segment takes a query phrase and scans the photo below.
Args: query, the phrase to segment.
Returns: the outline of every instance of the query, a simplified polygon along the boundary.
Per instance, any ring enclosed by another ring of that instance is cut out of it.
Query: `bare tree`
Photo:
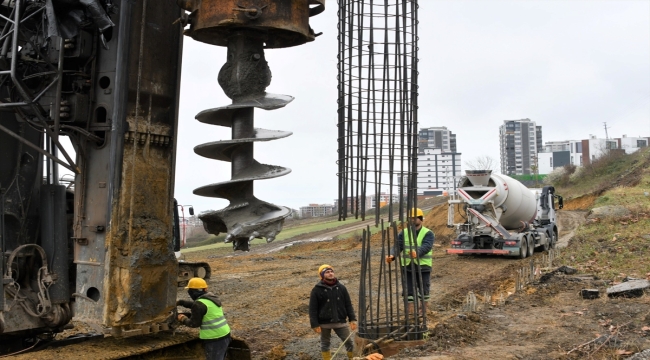
[[[498,172],[498,165],[497,161],[488,155],[478,156],[472,160],[464,162],[466,167],[471,170],[491,170],[494,172]]]

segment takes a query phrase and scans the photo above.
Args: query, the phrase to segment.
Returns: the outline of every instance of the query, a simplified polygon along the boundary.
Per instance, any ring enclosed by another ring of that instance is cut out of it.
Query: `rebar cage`
[[[418,65],[417,0],[339,0],[338,22],[338,164],[339,190],[337,207],[339,220],[344,220],[351,216],[364,218],[374,213],[376,227],[381,224],[381,243],[377,235],[373,237],[369,227],[363,232],[359,302],[359,317],[358,344],[363,347],[363,352],[383,351],[382,344],[398,341],[421,340],[427,336],[425,296],[415,296],[412,303],[407,302],[406,273],[407,269],[421,282],[423,276],[413,260],[409,265],[401,266],[401,254],[398,250],[398,229],[406,226],[406,210],[417,207],[417,147],[418,125],[417,115]],[[383,260],[390,254],[395,255],[396,261],[389,265]],[[416,244],[411,234],[404,244]],[[407,245],[409,251],[414,249],[411,245]],[[385,226],[384,219],[390,224]]]
[[[399,220],[404,220],[402,210],[415,204],[415,178],[417,142],[417,1],[397,0],[339,0],[338,99],[338,165],[339,187],[338,206],[339,220],[345,220],[349,215],[365,218],[367,210],[372,207],[378,220],[381,204],[388,204],[388,221],[399,213]],[[398,209],[393,206],[394,202],[399,204]]]

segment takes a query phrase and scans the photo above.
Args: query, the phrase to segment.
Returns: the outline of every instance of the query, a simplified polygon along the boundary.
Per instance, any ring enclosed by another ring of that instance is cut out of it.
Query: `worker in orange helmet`
[[[409,227],[404,228],[398,235],[397,248],[394,253],[400,252],[401,258],[401,266],[405,268],[407,293],[407,312],[411,313],[414,300],[416,287],[417,287],[418,298],[422,299],[420,312],[424,315],[426,314],[426,304],[429,300],[430,296],[430,280],[432,265],[432,251],[435,238],[434,233],[429,229],[423,226],[424,214],[422,210],[418,208],[413,208],[409,214],[410,224],[414,230],[414,234],[410,234]],[[390,264],[395,259],[395,255],[387,255],[385,261]]]
[[[311,291],[309,306],[310,325],[315,332],[320,334],[321,353],[324,360],[331,360],[330,346],[331,334],[332,329],[340,339],[344,342],[349,360],[353,358],[353,342],[350,335],[350,329],[355,332],[357,328],[356,318],[348,291],[338,280],[331,265],[324,264],[319,267],[318,272],[320,280]],[[350,323],[349,328],[346,322],[346,317]]]
[[[229,345],[231,341],[230,328],[224,316],[222,304],[219,298],[214,294],[207,291],[208,286],[205,280],[201,278],[191,278],[186,288],[192,300],[178,300],[176,305],[191,309],[191,315],[189,318],[182,314],[178,314],[178,321],[182,324],[186,326],[195,328],[200,326],[199,337],[203,340],[206,357],[209,360],[224,360]]]

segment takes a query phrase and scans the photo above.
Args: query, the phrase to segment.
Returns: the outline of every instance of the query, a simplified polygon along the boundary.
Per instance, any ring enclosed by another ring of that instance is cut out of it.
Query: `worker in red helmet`
[[[182,314],[178,314],[178,321],[182,324],[186,326],[195,328],[200,326],[199,336],[203,341],[207,360],[224,360],[228,347],[231,341],[230,328],[224,316],[221,302],[216,295],[207,291],[208,286],[205,280],[201,278],[191,278],[187,286],[188,294],[192,300],[178,300],[176,305],[191,309],[191,315],[189,318]]]
[[[321,352],[323,360],[331,360],[330,345],[332,329],[336,334],[344,342],[349,360],[353,358],[353,342],[350,335],[350,329],[355,332],[357,328],[356,318],[348,291],[338,280],[335,274],[332,266],[325,264],[319,267],[318,272],[320,280],[311,291],[309,306],[310,325],[315,332],[320,334]],[[346,320],[346,318],[350,323],[349,328]]]
[[[407,292],[407,312],[409,313],[413,310],[412,307],[415,297],[416,289],[422,305],[420,311],[424,316],[426,313],[426,304],[429,300],[430,296],[430,280],[432,265],[432,251],[435,238],[434,233],[429,229],[423,226],[424,214],[420,208],[415,208],[410,211],[409,217],[411,228],[414,229],[414,233],[410,234],[409,227],[404,228],[398,235],[398,239],[397,243],[398,249],[395,249],[395,253],[399,252],[401,256],[401,266],[405,268]],[[390,263],[395,260],[395,255],[388,255],[385,262]]]

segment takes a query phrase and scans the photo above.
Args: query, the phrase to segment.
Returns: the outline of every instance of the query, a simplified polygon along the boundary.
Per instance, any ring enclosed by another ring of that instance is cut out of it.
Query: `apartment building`
[[[556,141],[546,142],[542,151],[537,154],[538,174],[548,174],[553,171],[553,169],[564,166],[569,164],[577,166],[582,166],[583,162],[582,153],[582,140],[567,140],[563,141]]]
[[[504,124],[499,127],[500,153],[501,173],[509,175],[529,175],[534,173],[531,167],[535,165],[537,161],[537,153],[542,151],[542,127],[536,125],[536,123],[527,118],[518,120],[504,120]]]
[[[457,152],[456,135],[443,126],[444,127],[432,127],[420,129],[418,133],[418,149],[422,150],[427,149],[440,149],[445,152],[449,153],[453,153]]]
[[[445,191],[451,194],[455,193],[458,181],[462,175],[461,170],[461,154],[454,152],[444,152],[440,149],[424,149],[418,156],[417,166],[418,174],[417,183],[418,195],[442,195]]]
[[[318,217],[328,216],[332,215],[335,209],[335,206],[330,204],[310,204],[307,206],[300,208],[300,212],[301,218]]]
[[[647,147],[650,142],[650,137],[629,137],[625,134],[620,138],[603,139],[590,134],[588,139],[580,140],[555,141],[546,143],[542,152],[538,153],[539,174],[548,174],[556,168],[570,164],[576,166],[582,166],[590,163],[608,152],[612,150],[621,150],[628,154],[632,153],[642,148]]]
[[[617,143],[618,149],[622,149],[628,154],[635,152],[640,149],[646,147],[650,144],[650,137],[629,137],[625,134],[620,138],[613,138]]]
[[[457,146],[456,135],[444,126],[442,127],[432,127],[420,129],[418,134],[417,187],[417,195],[439,195],[445,192],[453,193],[457,186],[457,181],[461,176],[461,153],[458,153]]]

